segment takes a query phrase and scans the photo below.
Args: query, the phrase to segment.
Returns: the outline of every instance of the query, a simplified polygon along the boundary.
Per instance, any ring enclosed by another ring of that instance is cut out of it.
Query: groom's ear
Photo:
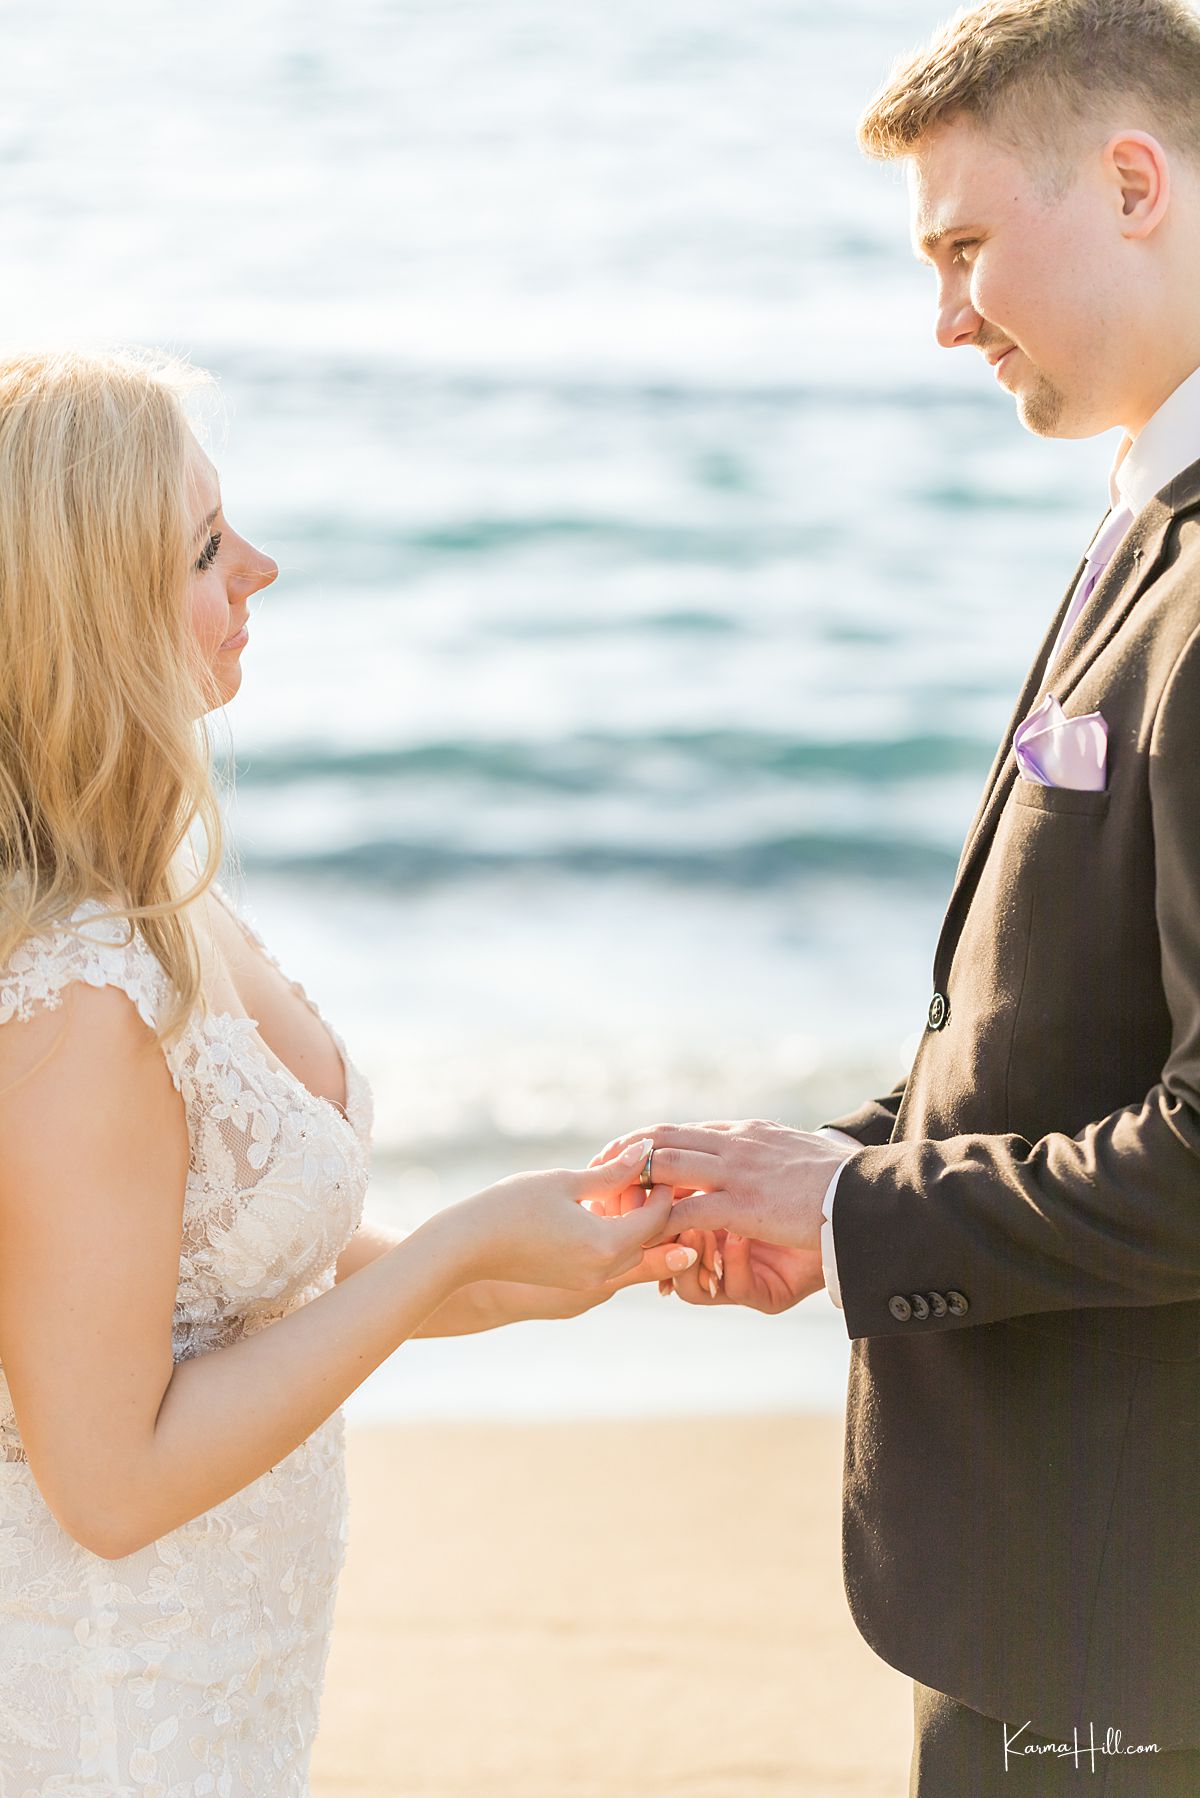
[[[1124,130],[1110,139],[1101,152],[1103,178],[1110,193],[1119,231],[1128,240],[1148,238],[1160,224],[1169,206],[1171,181],[1168,156],[1161,142],[1151,134],[1140,130]]]

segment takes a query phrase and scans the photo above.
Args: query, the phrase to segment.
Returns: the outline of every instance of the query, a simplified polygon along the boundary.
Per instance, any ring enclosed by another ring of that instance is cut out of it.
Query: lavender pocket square
[[[1049,693],[1016,729],[1013,746],[1020,775],[1040,785],[1101,792],[1106,786],[1107,728],[1100,712],[1067,719],[1054,695]]]

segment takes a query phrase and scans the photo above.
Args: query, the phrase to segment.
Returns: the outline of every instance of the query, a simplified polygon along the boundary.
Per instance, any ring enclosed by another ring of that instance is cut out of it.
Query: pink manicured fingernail
[[[666,1265],[675,1272],[681,1272],[694,1265],[698,1258],[697,1252],[694,1248],[680,1247],[669,1251],[665,1257]]]
[[[716,1276],[718,1282],[722,1282],[724,1274],[724,1266],[723,1257],[720,1251],[714,1251],[713,1264]]]
[[[715,1298],[718,1293],[718,1286],[716,1276],[710,1274],[708,1281],[708,1289],[711,1297]]]
[[[654,1146],[653,1139],[648,1139],[631,1145],[623,1152],[619,1158],[622,1163],[631,1163],[646,1159]]]
[[[674,1286],[672,1281],[668,1280],[661,1280],[658,1285],[659,1296],[671,1296],[674,1291]]]

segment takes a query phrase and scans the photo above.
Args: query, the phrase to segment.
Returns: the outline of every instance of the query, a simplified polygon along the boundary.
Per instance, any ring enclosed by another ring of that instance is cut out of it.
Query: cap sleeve
[[[137,930],[123,917],[100,917],[106,908],[101,900],[88,900],[66,919],[20,944],[0,971],[0,1023],[29,1020],[38,1008],[53,1009],[61,1005],[64,988],[78,980],[95,987],[115,985],[127,993],[146,1025],[154,1029],[167,995],[167,975]]]

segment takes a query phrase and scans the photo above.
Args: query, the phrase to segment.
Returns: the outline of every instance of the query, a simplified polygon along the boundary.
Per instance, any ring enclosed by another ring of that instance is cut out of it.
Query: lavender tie
[[[1134,514],[1126,503],[1112,511],[1099,531],[1087,554],[1085,568],[1073,595],[1059,632],[1047,668],[1053,666],[1070,631],[1132,522]]]
[[[1019,772],[1025,779],[1044,785],[1099,791],[1105,789],[1107,728],[1100,712],[1068,720],[1053,692],[1049,691],[1015,731],[1013,746]],[[1065,641],[1132,522],[1134,513],[1126,503],[1112,509],[1087,552],[1084,570],[1072,596],[1046,667],[1052,670]]]

